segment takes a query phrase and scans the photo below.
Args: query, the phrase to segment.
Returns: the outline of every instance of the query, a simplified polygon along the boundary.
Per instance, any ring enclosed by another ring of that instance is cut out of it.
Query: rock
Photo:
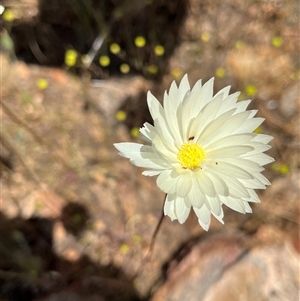
[[[299,295],[299,278],[298,274],[299,266],[299,257],[289,242],[282,244],[255,245],[255,247],[249,247],[246,239],[242,244],[242,236],[237,233],[214,235],[198,243],[187,257],[183,259],[175,269],[169,276],[165,284],[156,292],[151,301],[160,301],[164,300],[175,301],[179,300],[200,301],[214,301],[218,300],[229,301],[277,300],[288,300],[292,301],[296,300]]]

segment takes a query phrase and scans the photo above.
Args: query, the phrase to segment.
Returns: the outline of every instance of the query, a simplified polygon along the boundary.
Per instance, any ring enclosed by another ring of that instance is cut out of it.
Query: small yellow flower
[[[244,48],[245,46],[244,42],[240,40],[237,40],[235,43],[235,48],[238,50],[240,50]]]
[[[103,55],[102,56],[101,55],[99,59],[99,63],[102,67],[106,67],[110,65],[110,59],[107,55]]]
[[[65,64],[70,67],[75,65],[77,60],[77,57],[78,55],[76,51],[72,49],[70,49],[66,51],[65,56]]]
[[[119,44],[115,43],[113,43],[110,45],[110,49],[111,53],[116,54],[120,53],[121,48],[120,48]]]
[[[121,73],[125,74],[129,73],[130,69],[130,66],[128,64],[124,63],[120,65],[120,69]]]
[[[164,55],[165,51],[164,47],[161,45],[156,45],[154,49],[154,52],[156,56],[160,56]]]
[[[120,245],[119,249],[122,254],[127,254],[129,251],[129,246],[126,244],[124,243]]]
[[[294,71],[290,74],[290,78],[293,80],[299,80],[300,78],[300,70],[296,70]]]
[[[249,96],[255,96],[257,93],[257,88],[253,85],[248,85],[245,90],[246,94]]]
[[[273,170],[282,174],[282,175],[286,175],[289,171],[289,166],[286,164],[285,164],[276,163],[272,164],[272,170]]]
[[[117,112],[115,116],[118,121],[122,121],[126,120],[127,116],[126,112],[122,110],[121,110],[117,111]]]
[[[46,205],[42,202],[37,202],[35,206],[35,209],[38,211],[44,208],[45,206]]]
[[[280,168],[280,173],[284,175],[288,173],[289,172],[289,168],[288,165],[284,164],[282,164]]]
[[[216,77],[221,78],[223,78],[225,76],[226,72],[224,68],[222,67],[220,67],[216,69],[215,73]]]
[[[135,138],[138,137],[139,133],[139,128],[135,127],[133,128],[132,128],[130,132],[131,136]]]
[[[277,48],[281,47],[283,43],[283,39],[279,36],[275,36],[277,37],[273,37],[272,41],[272,45],[276,48]]]
[[[48,83],[47,79],[43,78],[39,78],[36,83],[37,87],[41,90],[43,90],[47,88],[48,87]]]
[[[211,36],[209,32],[203,32],[201,35],[201,37],[202,41],[207,42],[211,39]]]
[[[153,74],[153,75],[158,73],[158,67],[156,65],[152,64],[150,65],[145,68],[147,72]]]
[[[3,19],[8,22],[12,22],[15,18],[15,16],[12,10],[8,9],[5,9],[3,15]]]
[[[177,79],[181,78],[183,73],[181,69],[177,68],[173,68],[171,71],[171,76],[172,74],[173,78]]]
[[[134,41],[135,45],[140,48],[144,47],[146,43],[146,41],[144,37],[142,36],[137,36]]]
[[[134,235],[133,237],[133,241],[136,243],[140,243],[141,241],[141,237],[138,235]]]

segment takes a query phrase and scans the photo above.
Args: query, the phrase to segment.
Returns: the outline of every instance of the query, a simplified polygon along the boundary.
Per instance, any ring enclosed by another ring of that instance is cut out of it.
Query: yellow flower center
[[[177,156],[178,159],[183,168],[194,169],[200,167],[201,162],[206,159],[206,153],[204,149],[200,146],[194,143],[186,143],[181,146],[181,147]]]

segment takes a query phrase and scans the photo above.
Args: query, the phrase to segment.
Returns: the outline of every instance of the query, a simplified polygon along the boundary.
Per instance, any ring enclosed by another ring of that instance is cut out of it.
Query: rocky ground
[[[92,70],[68,68],[65,64],[33,62],[27,48],[16,42],[17,27],[21,24],[39,24],[39,10],[45,1],[23,1],[5,1],[15,16],[13,21],[3,20],[1,63],[1,192],[0,299],[45,301],[86,300],[175,300],[246,300],[299,300],[299,166],[299,28],[299,9],[297,1],[221,1],[195,0],[172,2],[174,6],[167,6],[169,15],[151,21],[163,24],[177,20],[163,38],[173,42],[165,46],[167,57],[154,59],[147,47],[144,52],[128,46],[126,59],[134,71],[126,75],[97,66]],[[143,177],[140,170],[118,155],[112,144],[121,141],[138,141],[135,130],[150,118],[146,104],[146,91],[151,90],[160,100],[173,79],[177,81],[187,72],[192,85],[200,78],[205,81],[214,75],[216,90],[230,84],[233,91],[242,91],[241,99],[253,98],[252,104],[267,121],[257,130],[275,136],[268,154],[275,158],[275,163],[266,167],[265,174],[273,184],[259,193],[262,203],[253,205],[253,214],[242,215],[225,208],[225,226],[214,220],[207,234],[199,226],[193,214],[183,226],[164,218],[150,252],[151,239],[162,213],[164,194],[157,188],[154,178]],[[146,73],[148,61],[158,66],[158,72]],[[20,53],[7,46],[10,39],[19,46]],[[119,37],[115,26],[106,39]],[[145,22],[145,37],[149,32],[150,23]],[[120,112],[127,115],[124,120],[120,121]],[[173,17],[184,12],[184,18]],[[121,37],[119,43],[127,47]]]

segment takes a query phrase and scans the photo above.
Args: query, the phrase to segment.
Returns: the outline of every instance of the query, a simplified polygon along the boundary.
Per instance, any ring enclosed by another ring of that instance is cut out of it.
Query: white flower
[[[197,216],[199,223],[204,229],[208,230],[212,214],[223,224],[223,215],[222,204],[242,213],[252,212],[248,202],[261,202],[253,189],[265,189],[270,183],[261,173],[264,165],[275,160],[262,152],[270,149],[268,143],[273,137],[252,132],[265,120],[258,117],[254,118],[257,110],[246,110],[251,100],[237,101],[240,92],[229,94],[230,86],[224,88],[213,96],[213,78],[203,85],[200,79],[191,90],[186,74],[178,87],[173,81],[169,93],[165,92],[163,106],[149,91],[147,96],[148,106],[154,122],[154,127],[146,122],[140,132],[149,145],[134,143],[120,143],[114,144],[122,156],[129,158],[134,165],[148,169],[142,175],[151,176],[158,175],[157,184],[160,189],[167,194],[164,206],[164,214],[169,216],[173,220],[177,219],[181,224],[185,222],[192,207]]]

